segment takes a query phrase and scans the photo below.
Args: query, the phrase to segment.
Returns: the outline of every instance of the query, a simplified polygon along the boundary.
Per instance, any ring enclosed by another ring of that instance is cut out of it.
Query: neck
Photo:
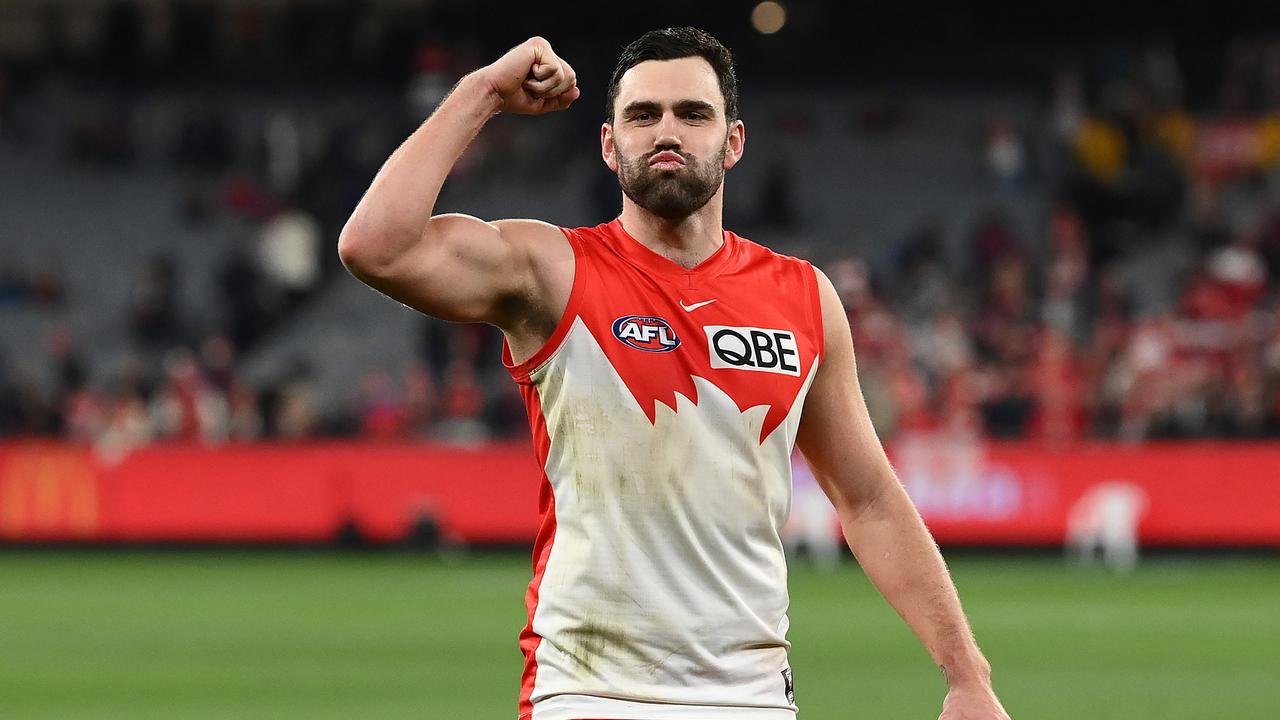
[[[684,218],[670,219],[657,216],[635,203],[624,194],[620,220],[627,233],[651,250],[666,257],[688,269],[696,266],[712,255],[723,243],[722,211],[723,207],[723,185],[702,208]]]

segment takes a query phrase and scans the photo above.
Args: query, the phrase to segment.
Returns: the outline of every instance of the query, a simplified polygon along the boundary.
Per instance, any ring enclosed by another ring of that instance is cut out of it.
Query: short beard
[[[686,168],[674,171],[655,170],[649,166],[649,159],[663,150],[656,150],[642,157],[628,158],[617,151],[619,183],[625,195],[638,205],[656,216],[669,220],[684,219],[705,205],[722,185],[725,173],[723,163],[727,150],[727,141],[715,156],[700,164],[695,157],[677,150],[686,163]]]

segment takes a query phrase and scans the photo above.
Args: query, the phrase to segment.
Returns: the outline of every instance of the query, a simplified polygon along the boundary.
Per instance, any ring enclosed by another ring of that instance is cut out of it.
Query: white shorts
[[[776,708],[658,704],[580,695],[557,695],[541,701],[536,704],[531,715],[520,720],[796,720],[796,713],[791,709]]]

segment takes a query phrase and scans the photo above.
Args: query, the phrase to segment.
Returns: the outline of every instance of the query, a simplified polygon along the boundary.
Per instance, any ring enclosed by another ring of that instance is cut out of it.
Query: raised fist
[[[576,73],[570,65],[554,53],[548,41],[540,37],[534,37],[513,48],[495,62],[478,71],[485,79],[491,91],[502,99],[501,112],[536,115],[566,108],[579,97],[580,92],[576,85]]]

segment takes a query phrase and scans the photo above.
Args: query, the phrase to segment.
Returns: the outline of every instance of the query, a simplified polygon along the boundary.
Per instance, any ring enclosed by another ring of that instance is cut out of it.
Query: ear
[[[725,154],[723,166],[725,170],[731,169],[741,158],[744,152],[745,146],[745,125],[740,119],[734,121],[730,126],[727,137],[727,146]]]
[[[616,156],[612,128],[610,123],[603,123],[601,129],[601,147],[602,159],[612,172],[618,173],[618,164]]]

